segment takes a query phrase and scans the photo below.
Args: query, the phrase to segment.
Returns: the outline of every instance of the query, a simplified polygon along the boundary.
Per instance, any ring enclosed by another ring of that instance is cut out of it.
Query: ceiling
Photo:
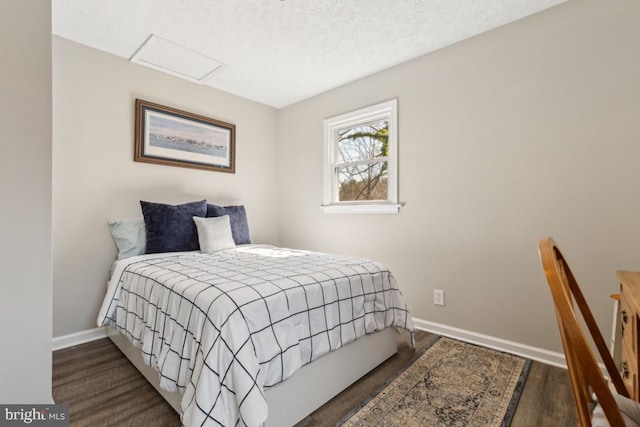
[[[171,48],[184,47],[187,54],[197,52],[222,64],[216,71],[202,79],[201,83],[278,108],[285,106],[508,23],[561,3],[567,0],[106,0],[52,0],[52,25],[54,34],[127,59],[132,58],[151,34],[169,42]],[[172,62],[185,64],[193,59],[189,55],[171,54]],[[156,47],[156,53],[174,51]]]

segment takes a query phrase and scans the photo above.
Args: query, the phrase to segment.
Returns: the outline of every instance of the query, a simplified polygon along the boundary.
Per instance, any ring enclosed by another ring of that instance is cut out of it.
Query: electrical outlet
[[[434,305],[444,306],[445,305],[444,298],[444,292],[445,291],[436,289],[435,291],[434,289]]]

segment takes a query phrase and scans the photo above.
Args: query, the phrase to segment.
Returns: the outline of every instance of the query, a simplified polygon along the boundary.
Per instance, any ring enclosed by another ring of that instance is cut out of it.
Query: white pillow
[[[236,247],[232,234],[229,215],[217,217],[193,217],[197,229],[199,245],[201,253],[213,253],[222,250]]]
[[[118,259],[121,259],[144,254],[146,249],[146,232],[144,220],[142,217],[115,220],[108,223],[110,231],[118,249]]]

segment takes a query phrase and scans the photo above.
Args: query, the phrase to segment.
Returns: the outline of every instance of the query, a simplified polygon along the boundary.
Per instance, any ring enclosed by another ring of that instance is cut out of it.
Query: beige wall
[[[3,144],[0,159],[0,199],[2,204],[0,227],[0,269],[1,273],[0,322],[2,326],[0,360],[0,402],[4,404],[51,404],[51,303],[52,299],[51,188],[51,103],[51,2],[37,0],[0,2],[0,104],[0,140]]]
[[[181,203],[205,198],[213,203],[226,204],[240,203],[246,205],[253,241],[277,244],[276,171],[276,140],[277,110],[209,87],[195,84],[131,63],[126,60],[55,36],[53,42],[54,135],[53,164],[54,337],[94,328],[98,309],[104,295],[110,267],[116,256],[116,248],[108,232],[107,220],[141,215],[139,200],[169,203]],[[230,174],[133,162],[134,102],[136,98],[143,99],[236,124],[237,128],[237,168],[235,174]]]
[[[414,317],[545,349],[561,351],[551,301],[537,254],[537,241],[548,235],[554,236],[570,260],[603,329],[609,333],[611,310],[609,294],[616,291],[615,269],[640,269],[640,97],[639,2],[632,0],[587,0],[568,3],[283,109],[279,115],[279,198],[280,244],[287,246],[363,256],[385,262],[395,273]],[[399,101],[399,196],[405,204],[398,215],[328,215],[322,213],[322,119],[396,97]],[[445,290],[446,307],[433,306],[433,289]]]
[[[537,255],[537,240],[553,235],[567,254],[605,332],[609,329],[611,304],[607,296],[616,290],[615,269],[638,269],[640,254],[639,199],[640,117],[640,54],[637,49],[639,4],[632,0],[583,0],[565,4],[278,111],[238,97],[146,69],[119,58],[55,37],[53,44],[54,131],[53,208],[54,266],[54,337],[93,328],[115,249],[105,224],[111,219],[139,215],[139,199],[178,203],[204,197],[213,202],[247,204],[254,241],[368,257],[384,262],[394,271],[416,318],[559,352],[560,347],[550,300]],[[398,215],[327,215],[322,213],[322,119],[395,97],[399,100],[400,200],[406,204]],[[132,162],[133,100],[137,97],[232,122],[238,126],[238,171],[231,175]],[[446,307],[433,306],[433,289],[445,289]]]

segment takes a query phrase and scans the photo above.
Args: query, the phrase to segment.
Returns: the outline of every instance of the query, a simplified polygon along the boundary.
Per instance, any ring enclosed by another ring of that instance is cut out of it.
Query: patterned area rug
[[[509,426],[531,364],[530,360],[478,346],[442,337],[429,347],[404,370],[336,424],[343,427],[365,427],[373,426],[386,427],[401,426],[405,427],[474,426],[504,427]]]

